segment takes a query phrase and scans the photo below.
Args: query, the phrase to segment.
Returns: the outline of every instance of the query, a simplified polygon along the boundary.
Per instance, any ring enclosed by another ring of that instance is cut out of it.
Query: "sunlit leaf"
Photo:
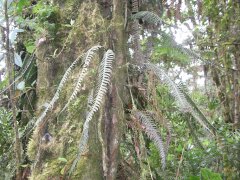
[[[23,32],[25,30],[21,29],[14,29],[14,30],[10,32],[9,37],[10,42],[12,43],[16,40],[17,36],[17,35],[19,32]]]
[[[16,88],[21,91],[25,89],[25,81],[21,81],[20,84],[19,82]]]
[[[21,58],[19,54],[15,53],[14,54],[14,62],[17,66],[22,67],[23,65],[22,59]]]
[[[67,162],[67,159],[60,157],[57,159],[62,162]]]

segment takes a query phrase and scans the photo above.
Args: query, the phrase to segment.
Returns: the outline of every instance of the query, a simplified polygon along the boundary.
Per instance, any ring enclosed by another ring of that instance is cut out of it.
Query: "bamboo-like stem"
[[[9,86],[9,90],[11,107],[13,116],[14,129],[15,135],[15,147],[16,165],[16,180],[20,180],[21,178],[20,164],[21,162],[21,148],[19,136],[17,119],[16,118],[16,108],[15,93],[15,89],[14,91],[15,86],[13,85],[14,86]],[[9,85],[11,85],[14,81],[14,76],[13,72],[14,72],[13,58],[13,54],[11,49],[11,45],[9,39],[10,29],[8,11],[8,5],[7,0],[5,0],[4,3],[4,13],[6,25],[5,33],[6,35],[5,41],[6,47],[5,45],[6,53],[6,59],[7,69],[9,81]]]

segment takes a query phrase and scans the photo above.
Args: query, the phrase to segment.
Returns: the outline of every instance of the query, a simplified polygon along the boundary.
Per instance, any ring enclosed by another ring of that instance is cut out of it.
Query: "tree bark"
[[[124,120],[123,102],[124,97],[126,97],[124,85],[126,81],[126,44],[127,40],[124,26],[125,22],[125,9],[127,1],[118,1],[120,0],[106,1],[94,0],[86,2],[73,0],[72,8],[80,10],[73,16],[77,16],[69,18],[76,20],[74,26],[68,34],[68,37],[64,37],[64,32],[59,32],[59,36],[67,45],[54,41],[49,41],[48,39],[37,47],[36,55],[38,59],[38,77],[37,82],[38,108],[47,101],[52,98],[54,91],[53,87],[57,85],[63,70],[67,67],[66,64],[70,64],[79,54],[84,52],[93,46],[97,44],[103,45],[105,49],[112,49],[115,54],[115,60],[113,65],[112,82],[109,88],[103,107],[104,111],[103,118],[103,138],[106,151],[106,158],[102,159],[101,151],[103,150],[97,136],[99,136],[96,130],[96,118],[90,124],[89,132],[88,149],[81,158],[76,168],[76,172],[71,175],[70,179],[104,179],[111,180],[116,179],[118,170],[119,158],[119,146],[121,141],[123,118]],[[56,142],[55,147],[60,146],[59,142],[63,137],[67,142],[69,138],[64,134],[59,135],[57,132],[62,131],[63,127],[59,126],[55,121],[56,117],[59,112],[59,108],[53,108],[51,113],[45,118],[49,123],[49,130]],[[56,178],[62,175],[54,176],[48,175],[49,171],[45,167],[46,163],[51,169],[51,163],[54,163],[54,158],[47,159],[49,152],[43,149],[41,159],[39,166],[31,177],[36,179],[43,178]],[[65,171],[67,171],[71,165],[72,159],[75,157],[76,149],[73,151],[67,150],[75,147],[63,147],[65,153],[54,152],[55,161],[58,157],[64,157],[71,152],[70,156],[65,158],[70,162],[64,167],[64,177],[66,177]],[[57,5],[62,7],[61,19],[69,19],[67,15],[69,13],[67,2],[58,1],[54,1]],[[63,49],[55,59],[51,56],[56,48],[61,49],[63,45]],[[42,147],[41,143],[41,139],[43,135],[43,131],[37,133],[39,147]],[[76,131],[76,136],[71,134],[74,138],[75,144],[79,141],[79,132]],[[78,122],[83,124],[84,115],[80,114],[73,115],[82,120]],[[63,114],[63,121],[67,121],[69,126],[69,122],[74,120],[66,119],[69,114]],[[80,107],[78,112],[86,112],[86,106]],[[72,84],[67,84],[67,93],[69,93]],[[92,83],[85,82],[87,91]],[[56,105],[60,107],[65,104],[62,100]],[[103,168],[102,164],[106,164],[106,168]],[[66,95],[60,98],[66,98]],[[84,96],[88,93],[84,92]]]

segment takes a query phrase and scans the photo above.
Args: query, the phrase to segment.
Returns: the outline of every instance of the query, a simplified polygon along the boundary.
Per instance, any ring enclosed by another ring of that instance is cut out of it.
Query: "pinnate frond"
[[[171,78],[167,75],[165,71],[159,67],[153,64],[149,63],[148,63],[146,64],[145,64],[148,69],[152,70],[157,77],[161,80],[168,86],[171,93],[175,100],[180,111],[181,111],[184,113],[190,113],[199,123],[200,124],[210,132],[214,134],[210,129],[211,128],[212,129],[213,128],[212,126],[198,108],[188,95],[183,91],[179,85],[175,84],[175,82],[171,80]]]
[[[40,116],[37,120],[35,124],[35,126],[42,122],[46,115],[49,110],[53,108],[54,104],[59,98],[60,93],[62,90],[68,79],[70,75],[70,74],[81,58],[84,56],[84,62],[83,69],[80,74],[78,80],[77,84],[72,94],[68,103],[67,104],[74,98],[79,90],[81,85],[81,83],[87,72],[87,68],[95,52],[93,51],[95,51],[102,47],[102,46],[97,45],[95,46],[94,46],[90,49],[84,54],[79,56],[70,66],[66,71],[63,77],[60,82],[58,87],[52,99]],[[72,97],[73,95],[74,97]]]
[[[48,105],[47,105],[45,109],[37,120],[35,124],[35,126],[36,126],[43,121],[44,118],[49,110],[53,108],[54,104],[59,98],[60,92],[62,91],[63,87],[66,83],[70,75],[70,74],[79,61],[82,57],[84,55],[80,55],[69,67],[66,71],[63,77],[60,82],[58,87],[52,99]]]
[[[162,139],[159,132],[158,131],[155,124],[153,122],[152,117],[139,111],[134,112],[134,114],[136,117],[145,128],[145,132],[148,136],[154,143],[158,149],[161,157],[162,167],[164,169],[166,165],[166,155],[165,150]]]
[[[154,13],[153,12],[145,11],[141,11],[137,13],[132,16],[132,19],[142,19],[142,20],[152,24],[162,24],[162,21],[160,17]]]
[[[85,53],[84,58],[84,62],[83,67],[80,72],[78,76],[78,79],[73,91],[67,103],[64,107],[61,112],[62,112],[67,108],[71,101],[75,99],[79,91],[81,90],[82,84],[83,81],[88,72],[88,68],[91,61],[92,60],[95,53],[95,52],[101,48],[103,47],[98,45],[96,46],[94,46]]]
[[[177,43],[172,36],[168,35],[166,32],[160,31],[158,33],[161,37],[163,41],[163,44],[167,44],[167,46],[169,46],[174,49],[191,58],[194,59],[198,60],[201,59],[201,56],[193,50],[186,48],[182,45]]]
[[[114,52],[111,50],[107,50],[107,51],[104,55],[104,56],[100,65],[98,80],[97,91],[93,101],[93,105],[92,105],[90,110],[88,114],[87,115],[83,128],[82,137],[81,135],[79,146],[77,158],[74,161],[70,170],[70,174],[73,172],[77,164],[80,159],[82,153],[86,146],[88,140],[89,134],[88,136],[89,127],[89,123],[92,119],[94,114],[98,111],[103,101],[105,95],[108,89],[108,88],[110,81],[112,70],[112,63],[115,57]]]
[[[161,80],[163,80],[166,85],[169,86],[170,91],[174,98],[175,98],[177,105],[180,109],[180,110],[186,112],[184,111],[189,111],[190,108],[188,103],[185,98],[184,94],[180,91],[178,87],[171,79],[166,73],[164,70],[157,66],[153,64],[149,63],[145,64],[148,69],[152,70],[157,77]]]

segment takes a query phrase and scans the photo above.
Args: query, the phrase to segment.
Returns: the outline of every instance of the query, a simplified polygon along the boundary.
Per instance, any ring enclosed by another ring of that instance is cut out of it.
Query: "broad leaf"
[[[19,54],[15,53],[14,54],[14,62],[17,66],[22,67],[23,65],[22,59],[21,58]]]
[[[21,29],[14,29],[14,30],[10,32],[9,37],[10,42],[13,43],[14,43],[15,39],[16,41],[17,35],[19,32],[23,32],[25,30]]]
[[[25,88],[25,81],[21,81],[20,84],[19,82],[16,88],[21,91],[23,91]]]

